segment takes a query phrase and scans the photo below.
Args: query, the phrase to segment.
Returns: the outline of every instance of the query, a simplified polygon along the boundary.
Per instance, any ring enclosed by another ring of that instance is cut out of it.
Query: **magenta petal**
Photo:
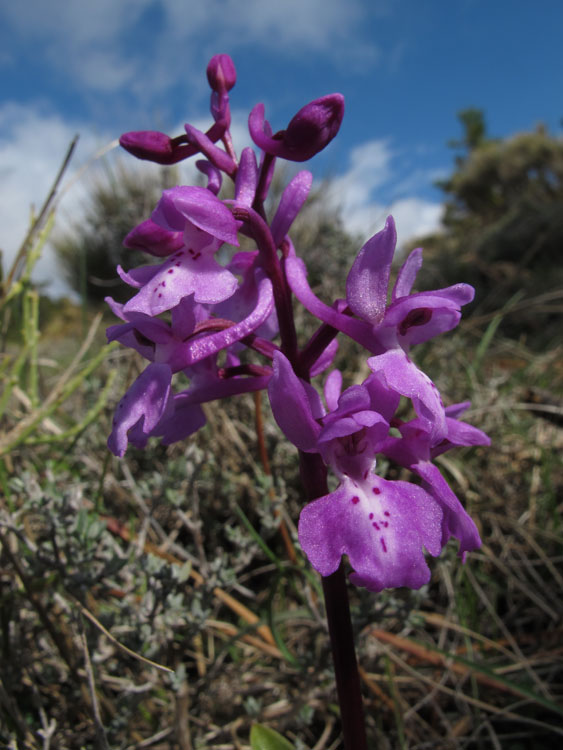
[[[195,149],[185,142],[185,136],[180,136],[171,140],[166,134],[155,131],[135,131],[123,134],[120,138],[120,145],[132,154],[138,158],[152,161],[164,165],[170,165],[178,162],[196,153]]]
[[[115,316],[125,321],[126,319],[125,315],[123,312],[123,304],[116,302],[112,297],[108,296],[103,299],[108,305]]]
[[[362,320],[357,320],[341,313],[322,302],[312,291],[307,281],[306,268],[302,260],[295,256],[289,256],[285,262],[286,275],[291,289],[297,298],[309,312],[322,321],[342,332],[365,347],[368,351],[377,352],[383,351],[381,347],[374,337],[372,326]]]
[[[348,276],[346,284],[346,298],[351,309],[356,315],[374,326],[381,322],[385,313],[391,265],[396,245],[396,231],[393,218],[389,216],[386,222],[385,228],[366,242],[353,264]]]
[[[108,448],[116,455],[122,457],[127,449],[129,431],[136,427],[134,441],[138,446],[143,441],[140,436],[144,436],[144,443],[165,413],[169,402],[171,379],[172,374],[169,366],[164,364],[150,364],[136,380],[118,404],[115,414],[112,431],[108,440]]]
[[[395,300],[410,294],[417,275],[422,265],[422,248],[415,248],[409,255],[401,267],[399,271],[393,288],[391,301],[394,302]]]
[[[242,151],[235,181],[235,193],[234,198],[237,205],[251,207],[254,201],[258,177],[258,169],[254,152],[250,147],[246,147]]]
[[[489,436],[479,429],[469,424],[447,416],[448,434],[448,441],[455,445],[463,446],[482,445],[490,446],[491,442]],[[448,414],[447,409],[445,414]]]
[[[445,480],[437,467],[429,462],[422,461],[411,467],[426,483],[426,488],[431,491],[434,496],[439,502],[443,510],[442,533],[442,545],[446,544],[449,539],[453,537],[459,540],[459,556],[465,558],[466,552],[481,548],[481,542],[480,536],[475,524]]]
[[[230,346],[256,331],[268,318],[271,314],[273,309],[273,296],[271,280],[262,276],[259,281],[255,308],[243,320],[219,332],[188,340],[177,350],[177,363],[178,369],[183,369],[203,360]]]
[[[252,139],[257,146],[264,151],[275,156],[281,156],[283,149],[283,145],[281,140],[272,138],[270,125],[265,119],[265,108],[263,103],[258,103],[251,111],[249,116],[248,123],[249,131]]]
[[[437,443],[447,435],[447,428],[444,407],[439,392],[427,375],[420,370],[415,365],[401,349],[394,349],[369,359],[367,364],[374,373],[381,373],[387,387],[412,400],[414,408],[421,420],[425,429],[430,435],[432,444]]]
[[[275,215],[271,223],[271,229],[276,247],[279,246],[305,202],[308,196],[312,183],[313,176],[310,171],[303,170],[298,173],[289,183],[284,190],[278,207]]]
[[[239,377],[221,380],[211,380],[208,378],[203,382],[191,387],[187,390],[179,394],[175,398],[175,402],[176,408],[182,408],[190,404],[199,404],[215,400],[265,389],[271,377],[268,375],[253,377]]]
[[[339,567],[342,555],[347,555],[354,572],[351,581],[375,592],[385,588],[403,586],[418,588],[430,580],[430,572],[424,558],[423,548],[435,556],[440,553],[442,512],[434,498],[418,486],[403,482],[390,482],[372,474],[360,485],[347,478],[335,492],[313,501],[302,510],[299,522],[299,541],[310,562],[322,576],[328,576]]]
[[[291,365],[285,356],[280,352],[275,352],[273,360],[273,373],[268,386],[268,392],[274,418],[287,438],[299,449],[308,452],[315,452],[317,448],[317,439],[321,428],[314,418],[310,402],[303,384],[294,372]]]
[[[222,173],[210,162],[206,160],[199,160],[195,162],[198,170],[208,178],[206,189],[216,195],[219,193],[222,185]]]
[[[148,283],[156,274],[160,266],[151,266],[153,265],[140,266],[127,272],[118,264],[116,270],[121,279],[130,286],[137,288],[141,288]]]
[[[171,232],[164,229],[149,219],[143,222],[133,229],[124,239],[123,244],[126,248],[137,249],[161,258],[169,255],[179,249],[183,244],[182,232]]]
[[[196,404],[183,404],[175,396],[174,403],[174,412],[167,418],[161,421],[155,434],[161,437],[161,441],[163,445],[169,445],[175,442],[182,440],[196,432],[206,424],[206,417],[200,405]]]
[[[195,303],[214,304],[225,300],[235,292],[238,283],[236,277],[215,261],[212,253],[194,251],[189,248],[183,248],[158,267],[157,271],[143,287],[124,307],[124,312],[137,311],[153,316],[177,306],[184,297],[194,294]],[[136,273],[139,269],[134,269],[131,274]]]
[[[201,152],[217,168],[233,177],[236,170],[236,163],[232,157],[223,150],[216,146],[208,134],[201,131],[189,124],[185,124],[184,128],[189,142]]]
[[[334,369],[328,376],[325,382],[324,389],[324,395],[328,410],[331,412],[337,409],[342,387],[343,378],[340,370]]]
[[[331,342],[313,364],[310,369],[310,376],[314,377],[321,373],[331,365],[337,352],[339,344],[337,339],[333,339]]]
[[[210,191],[205,188],[197,186],[179,186],[164,191],[162,196],[152,215],[152,220],[157,224],[165,229],[172,231],[183,231],[187,221],[214,237],[225,242],[238,246],[236,221],[228,207]]]

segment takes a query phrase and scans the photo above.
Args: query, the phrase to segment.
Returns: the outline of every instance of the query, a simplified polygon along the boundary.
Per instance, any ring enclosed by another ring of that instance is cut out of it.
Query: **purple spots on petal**
[[[174,265],[177,267],[180,267],[181,265],[181,263],[180,262],[176,262]]]
[[[381,522],[384,528],[387,528],[389,526],[389,522],[385,521],[384,521],[382,522]]]
[[[384,511],[384,515],[388,517],[390,517],[390,513],[388,511]]]
[[[163,294],[162,296],[162,293],[159,293],[158,296],[160,298],[162,298]]]
[[[364,472],[363,479],[365,480],[367,479],[369,472],[369,470],[367,470]]]
[[[379,526],[377,522],[373,522],[372,525],[378,532],[380,530]]]
[[[372,490],[373,494],[378,495],[382,492],[381,491],[378,487],[373,487]]]
[[[355,504],[359,503],[359,498],[358,496],[354,496],[351,498],[351,502],[354,504]]]
[[[173,267],[172,269],[171,267],[167,272],[168,274],[172,274],[174,271]]]
[[[385,553],[387,552],[387,549],[384,537],[381,537],[380,540],[382,548]]]
[[[198,252],[193,256],[194,260],[198,260],[201,256],[201,252]]]
[[[369,517],[370,520],[373,519],[374,515],[375,514],[371,513],[370,512]]]

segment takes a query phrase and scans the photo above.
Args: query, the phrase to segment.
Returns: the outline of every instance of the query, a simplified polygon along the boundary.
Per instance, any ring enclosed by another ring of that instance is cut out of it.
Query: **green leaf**
[[[260,724],[254,724],[251,729],[250,736],[250,741],[252,750],[294,750],[294,746],[280,734],[274,730]]]

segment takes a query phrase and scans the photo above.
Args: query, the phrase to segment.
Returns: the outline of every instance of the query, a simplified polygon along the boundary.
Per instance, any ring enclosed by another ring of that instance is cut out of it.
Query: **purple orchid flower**
[[[272,377],[268,389],[272,409],[277,422],[288,439],[305,452],[319,452],[341,482],[335,491],[313,501],[302,510],[299,523],[299,541],[311,564],[325,577],[339,568],[342,555],[347,554],[354,571],[350,580],[375,592],[387,587],[406,586],[418,588],[430,580],[430,571],[424,559],[424,549],[436,557],[442,549],[443,507],[429,491],[409,483],[385,480],[373,472],[376,454],[388,435],[389,427],[387,416],[395,410],[399,399],[394,391],[385,389],[377,376],[370,376],[363,385],[352,387],[339,394],[341,377],[332,376],[327,379],[325,398],[332,410],[326,415],[314,388],[300,381],[283,353],[274,354]]]
[[[272,284],[259,267],[252,266],[243,285],[234,296],[231,306],[222,308],[223,312],[239,313],[231,319],[211,319],[210,313],[219,311],[214,307],[209,309],[196,303],[193,295],[181,298],[180,302],[172,309],[172,324],[142,312],[128,308],[128,304],[120,305],[109,298],[107,300],[114,312],[126,322],[107,328],[108,341],[117,340],[135,350],[151,361],[165,363],[176,373],[227,348],[232,347],[264,326],[263,333],[272,333],[274,322],[266,323],[273,315],[273,301]]]
[[[178,187],[165,191],[152,216],[129,233],[124,244],[164,259],[161,264],[117,272],[137,292],[124,306],[108,300],[122,323],[108,328],[108,337],[134,349],[151,363],[120,402],[109,443],[115,453],[122,456],[129,442],[142,447],[152,435],[169,444],[192,434],[205,423],[202,403],[268,387],[273,413],[284,434],[301,452],[317,454],[338,479],[337,489],[310,502],[301,512],[298,535],[303,549],[320,575],[329,576],[339,568],[342,555],[347,555],[353,568],[352,582],[375,591],[394,586],[420,587],[430,579],[425,553],[436,556],[451,537],[458,538],[461,557],[480,544],[478,531],[432,460],[455,445],[488,444],[486,435],[457,419],[465,405],[445,408],[435,384],[412,362],[409,349],[457,326],[463,306],[473,299],[473,289],[465,284],[424,292],[411,291],[422,262],[422,250],[411,251],[390,290],[391,267],[397,242],[393,218],[360,249],[346,280],[346,297],[328,306],[309,288],[305,264],[297,255],[288,233],[305,202],[312,184],[312,173],[302,170],[288,184],[270,222],[264,206],[277,157],[301,163],[327,146],[339,130],[344,110],[343,96],[334,93],[309,103],[293,117],[286,129],[273,134],[261,103],[249,115],[249,132],[262,153],[259,165],[253,150],[245,147],[238,160],[231,141],[229,93],[236,81],[236,71],[229,56],[216,54],[207,67],[214,125],[204,133],[187,123],[185,135],[173,139],[155,132],[125,134],[121,142],[140,157],[170,163],[199,152],[206,157],[195,165],[207,178],[207,187]],[[314,387],[295,373],[309,379],[331,367],[337,347],[336,331],[343,333],[367,349],[370,374],[362,384],[342,390],[342,376],[336,369],[325,378],[324,403]],[[291,292],[322,324],[304,348],[300,350],[293,314]],[[374,472],[378,453],[412,471],[423,484],[386,480]],[[250,237],[258,248],[236,253],[227,265],[218,264],[215,255],[224,242],[238,247],[238,232]],[[417,417],[406,424],[395,417],[402,397],[411,401]],[[189,387],[174,395],[170,379],[179,371],[189,378]],[[219,200],[223,174],[234,182],[234,199]],[[256,364],[245,352],[264,357],[266,364]],[[390,426],[399,426],[401,438],[390,435]]]
[[[388,305],[387,300],[391,266],[396,244],[396,232],[393,218],[389,217],[383,230],[375,235],[363,246],[347,277],[345,301],[338,301],[335,307],[330,307],[316,297],[307,283],[305,266],[297,256],[288,257],[286,263],[287,278],[292,290],[305,307],[320,320],[353,338],[375,355],[367,362],[373,371],[383,373],[388,387],[402,395],[413,399],[415,409],[421,418],[432,424],[433,436],[437,441],[445,436],[445,417],[443,404],[435,386],[425,374],[420,371],[408,356],[411,345],[423,342],[456,326],[461,316],[461,306],[473,300],[474,289],[465,283],[440,290],[411,294],[411,289],[421,262],[421,252],[419,248],[410,254],[400,270]],[[344,313],[346,309],[355,314],[355,318]]]
[[[224,241],[238,246],[236,221],[227,207],[208,189],[197,187],[178,187],[165,191],[152,215],[153,223],[170,233],[183,232],[183,245],[161,265],[136,267],[127,274],[119,273],[127,283],[141,290],[123,307],[126,312],[136,311],[151,315],[157,315],[177,305],[184,297],[194,294],[195,302],[211,304],[221,302],[233,294],[237,286],[237,280],[229,271],[216,262],[214,255]]]

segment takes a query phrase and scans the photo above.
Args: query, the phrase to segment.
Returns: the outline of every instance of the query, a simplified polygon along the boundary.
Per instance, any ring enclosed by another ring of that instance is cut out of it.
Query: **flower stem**
[[[332,575],[322,578],[326,611],[334,663],[336,683],[341,717],[343,738],[345,750],[367,750],[367,743],[360,683],[350,613],[348,594],[343,563]]]
[[[343,563],[336,572],[322,579],[328,625],[332,650],[338,699],[340,707],[343,739],[345,750],[368,750],[359,674],[358,670],[351,619],[348,594]],[[300,452],[301,477],[308,499],[312,500],[327,494],[326,468],[319,454]]]

